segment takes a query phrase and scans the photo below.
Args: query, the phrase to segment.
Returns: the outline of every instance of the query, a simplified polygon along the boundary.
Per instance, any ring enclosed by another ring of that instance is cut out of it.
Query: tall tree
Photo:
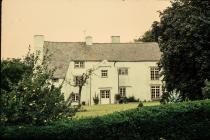
[[[11,90],[9,86],[11,84],[17,84],[22,78],[24,73],[27,68],[27,67],[21,59],[16,59],[15,58],[11,59],[1,60],[1,89],[8,91],[10,91]]]
[[[192,100],[199,99],[203,99],[202,91],[202,87],[204,87],[204,82],[206,79],[210,79],[210,15],[210,0],[173,0],[171,7],[169,7],[160,14],[161,18],[159,28],[160,26],[160,34],[159,43],[160,49],[162,53],[162,57],[160,61],[160,67],[164,69],[162,73],[164,78],[163,80],[166,82],[165,87],[167,91],[179,90],[183,99],[188,98]]]
[[[21,62],[27,69],[23,73],[19,73],[21,78],[13,77],[16,74],[10,75],[9,79],[17,79],[17,84],[15,81],[8,86],[10,90],[5,90],[1,88],[0,101],[0,124],[42,124],[56,120],[66,118],[70,118],[74,115],[77,108],[72,108],[70,100],[64,100],[64,95],[61,91],[62,85],[58,87],[54,86],[54,84],[50,81],[53,77],[54,69],[49,69],[47,64],[48,60],[48,56],[45,56],[43,61],[41,65],[37,64],[38,56],[29,53]],[[16,65],[9,69],[4,69],[5,73],[10,73],[11,69],[14,73],[19,71]],[[8,79],[6,74],[4,79]],[[8,59],[8,65],[10,63]],[[11,60],[12,64],[14,60]],[[17,64],[20,64],[19,60]]]
[[[159,22],[155,21],[154,21],[151,27],[151,30],[146,31],[143,36],[139,38],[136,40],[135,41],[150,42],[158,42],[158,37],[160,33],[159,34],[160,31],[159,26]]]

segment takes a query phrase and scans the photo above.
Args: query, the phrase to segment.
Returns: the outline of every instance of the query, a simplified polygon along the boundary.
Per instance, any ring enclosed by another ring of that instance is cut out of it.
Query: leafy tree
[[[175,90],[180,91],[180,95],[183,99],[188,98],[191,100],[201,99],[203,98],[202,91],[202,87],[204,87],[204,83],[205,79],[210,79],[210,43],[209,39],[210,35],[210,1],[196,0],[173,0],[171,8],[170,6],[160,14],[161,18],[159,28],[160,26],[160,31],[159,44],[162,55],[160,62],[160,66],[163,70],[162,73],[164,82],[166,82],[165,87],[168,92]]]
[[[11,84],[17,84],[22,78],[24,73],[27,68],[27,66],[20,60],[22,59],[16,59],[15,58],[11,59],[1,60],[1,88],[2,90],[11,91],[10,87],[8,86]]]
[[[75,108],[70,108],[70,104],[69,100],[65,101],[63,93],[61,93],[61,89],[62,85],[58,87],[54,86],[51,81],[53,74],[54,70],[49,70],[46,63],[44,63],[48,61],[43,61],[42,65],[37,65],[38,57],[32,54],[28,54],[24,60],[24,64],[29,68],[31,68],[31,71],[27,71],[23,74],[23,78],[16,84],[11,84],[11,91],[2,90],[0,98],[0,105],[1,111],[0,113],[1,123],[5,123],[18,124],[22,123],[33,124],[41,124],[62,118],[71,118],[75,113]],[[47,57],[44,58],[47,59]]]
[[[77,76],[77,79],[74,79],[74,83],[73,83],[67,79],[64,79],[65,82],[71,86],[78,87],[78,92],[79,96],[78,107],[81,107],[81,98],[82,90],[85,85],[87,82],[87,81],[90,77],[90,76],[94,74],[93,72],[97,69],[99,68],[92,68],[88,69],[84,74],[83,72],[81,76]],[[71,99],[71,94],[70,97]]]
[[[143,36],[136,40],[135,41],[150,42],[158,42],[158,37],[160,33],[159,34],[160,31],[159,26],[159,22],[155,21],[154,21],[151,27],[151,30],[146,31]]]

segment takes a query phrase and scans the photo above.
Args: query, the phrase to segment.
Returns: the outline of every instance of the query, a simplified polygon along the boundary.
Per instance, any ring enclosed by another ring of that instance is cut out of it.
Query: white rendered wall
[[[81,75],[82,73],[86,73],[88,69],[90,69],[94,67],[97,68],[88,80],[86,85],[83,87],[81,97],[81,101],[85,101],[87,105],[88,104],[89,104],[91,99],[91,104],[95,104],[93,102],[93,98],[96,94],[100,97],[100,90],[103,89],[109,89],[111,92],[111,103],[115,103],[114,97],[118,92],[118,68],[123,67],[129,68],[128,69],[128,75],[119,75],[119,86],[125,86],[126,88],[126,97],[135,96],[136,99],[145,100],[149,101],[151,98],[150,86],[153,85],[160,85],[160,88],[162,84],[161,80],[150,80],[150,67],[152,67],[157,66],[156,62],[103,62],[105,63],[99,62],[92,62],[88,61],[90,62],[85,62],[85,68],[74,68],[74,62],[70,62],[68,70],[66,74],[66,80],[69,82],[64,82],[63,89],[62,87],[62,92],[64,92],[66,98],[68,97],[71,92],[78,93],[78,87],[73,87],[73,77],[77,75]],[[104,70],[108,70],[108,77],[106,78],[101,78],[101,72],[102,68]]]

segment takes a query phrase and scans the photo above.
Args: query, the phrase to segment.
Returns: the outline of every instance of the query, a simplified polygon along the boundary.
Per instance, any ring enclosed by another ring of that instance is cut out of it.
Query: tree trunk
[[[80,107],[81,105],[81,96],[82,86],[79,86],[79,103],[78,101],[79,105]]]

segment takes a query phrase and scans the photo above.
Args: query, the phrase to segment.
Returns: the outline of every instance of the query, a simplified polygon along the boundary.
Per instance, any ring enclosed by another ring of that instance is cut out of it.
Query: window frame
[[[84,68],[85,66],[85,61],[74,61],[74,68]]]
[[[128,68],[119,68],[118,70],[118,74],[121,75],[128,75]]]
[[[157,67],[150,67],[150,80],[159,80],[160,76],[159,72],[159,68]]]
[[[126,87],[119,87],[119,93],[121,97],[126,97],[126,90],[127,92]]]
[[[76,86],[80,86],[82,84],[80,79],[77,78],[82,78],[82,76],[78,75],[76,76],[74,76],[74,82]]]
[[[110,99],[110,90],[100,90],[100,92],[101,98],[106,99]]]
[[[71,98],[73,102],[78,102],[79,100],[79,93],[72,93],[72,97]]]
[[[101,70],[101,78],[108,78],[108,70]]]
[[[150,90],[151,98],[152,100],[156,99],[160,99],[161,95],[160,97],[160,92],[161,88],[160,85],[151,85]]]

